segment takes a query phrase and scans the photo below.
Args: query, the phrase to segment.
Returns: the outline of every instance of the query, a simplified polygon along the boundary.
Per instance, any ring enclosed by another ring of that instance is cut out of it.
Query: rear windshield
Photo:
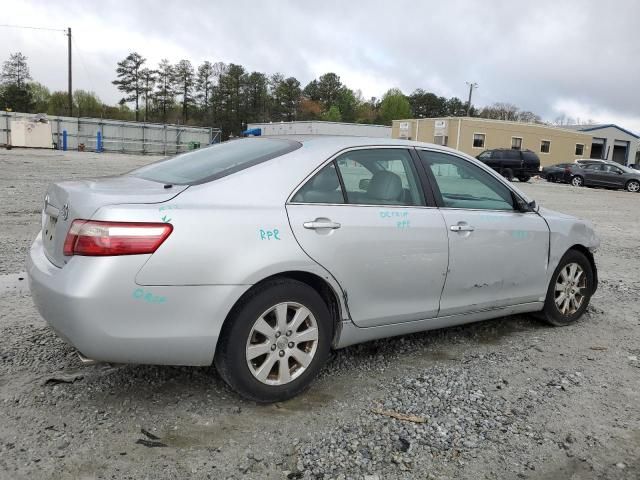
[[[266,138],[249,138],[229,141],[178,155],[174,157],[160,161],[130,172],[130,175],[167,184],[184,185],[193,185],[208,182],[231,174],[296,150],[301,147],[301,143],[289,140]]]

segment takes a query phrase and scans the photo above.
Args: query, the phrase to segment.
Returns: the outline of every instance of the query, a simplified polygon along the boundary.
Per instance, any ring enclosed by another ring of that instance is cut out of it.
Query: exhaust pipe
[[[94,365],[100,362],[97,362],[99,361],[87,357],[82,354],[81,352],[77,351],[77,354],[79,358],[83,365]]]

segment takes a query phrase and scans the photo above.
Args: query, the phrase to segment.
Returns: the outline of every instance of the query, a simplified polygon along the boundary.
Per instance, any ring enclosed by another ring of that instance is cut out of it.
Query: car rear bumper
[[[110,257],[74,257],[62,268],[55,267],[45,256],[40,234],[32,245],[27,261],[29,284],[34,302],[41,315],[58,334],[87,357],[102,362],[180,365],[211,365],[217,340],[223,322],[232,306],[250,286],[246,285],[138,286],[134,280],[136,274],[149,257],[145,255]]]

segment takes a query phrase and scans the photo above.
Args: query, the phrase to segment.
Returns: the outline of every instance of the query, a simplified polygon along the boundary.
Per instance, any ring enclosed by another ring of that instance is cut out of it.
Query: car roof
[[[400,139],[376,137],[354,136],[340,135],[269,135],[260,138],[269,138],[296,141],[305,145],[342,146],[358,146],[385,145],[430,146],[439,146],[422,142]]]

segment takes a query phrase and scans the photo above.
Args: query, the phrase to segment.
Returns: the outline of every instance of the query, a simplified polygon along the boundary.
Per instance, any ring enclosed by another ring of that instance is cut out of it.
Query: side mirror
[[[523,213],[532,212],[536,212],[537,210],[537,204],[535,200],[532,201],[527,203],[523,200],[518,198],[516,199],[517,205],[517,209],[518,211]]]
[[[364,191],[368,190],[370,183],[370,179],[364,178],[359,181],[359,189]]]

